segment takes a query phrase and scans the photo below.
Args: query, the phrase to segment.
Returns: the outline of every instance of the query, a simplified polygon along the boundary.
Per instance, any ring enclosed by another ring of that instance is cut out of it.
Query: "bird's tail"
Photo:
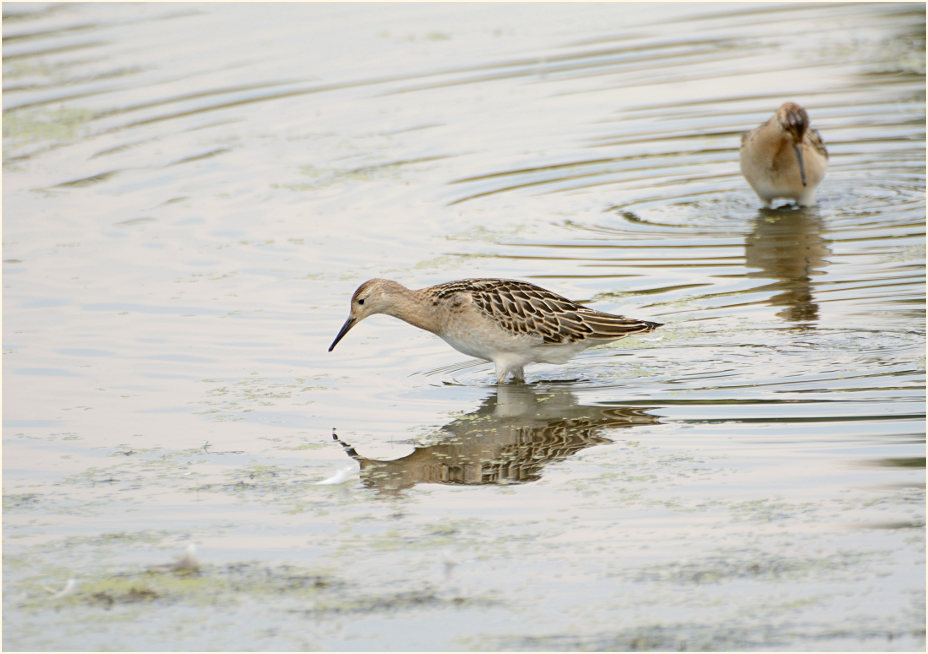
[[[640,333],[648,333],[663,325],[660,323],[629,318],[617,315],[596,312],[591,315],[585,316],[585,324],[594,330],[588,337],[596,339],[614,339]]]

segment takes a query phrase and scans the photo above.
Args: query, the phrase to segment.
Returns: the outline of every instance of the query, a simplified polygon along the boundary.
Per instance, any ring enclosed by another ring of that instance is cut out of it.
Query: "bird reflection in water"
[[[411,454],[395,460],[378,460],[363,457],[350,445],[340,440],[333,430],[333,436],[360,465],[360,478],[365,485],[385,493],[395,493],[419,483],[434,483],[454,485],[512,484],[538,480],[545,465],[562,460],[587,447],[613,441],[600,433],[608,429],[620,429],[637,425],[658,423],[658,419],[646,413],[646,408],[578,405],[575,396],[567,390],[548,387],[539,390],[530,385],[503,385],[488,397],[478,409],[449,423],[436,433],[432,444],[417,446]]]
[[[747,272],[749,277],[771,278],[779,280],[767,288],[779,291],[768,300],[773,306],[786,306],[777,315],[786,320],[808,327],[818,319],[818,304],[814,301],[812,276],[821,275],[828,264],[827,257],[831,255],[829,241],[822,237],[822,220],[816,209],[761,209],[755,219],[753,231],[746,238],[746,267],[757,270]]]

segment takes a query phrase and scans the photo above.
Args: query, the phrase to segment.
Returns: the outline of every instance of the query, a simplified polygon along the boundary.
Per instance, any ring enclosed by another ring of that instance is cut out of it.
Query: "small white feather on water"
[[[340,469],[333,475],[321,481],[315,482],[316,485],[332,485],[344,483],[344,482],[354,478],[355,466],[347,466]]]
[[[44,587],[46,591],[53,594],[51,599],[58,599],[63,597],[69,594],[73,591],[76,586],[76,578],[70,578],[62,590],[58,591],[48,587]]]

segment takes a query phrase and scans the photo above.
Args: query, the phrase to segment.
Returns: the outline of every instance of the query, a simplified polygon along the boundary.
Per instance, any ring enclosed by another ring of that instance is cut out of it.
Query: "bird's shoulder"
[[[817,152],[822,155],[826,160],[829,156],[822,137],[818,130],[814,129],[810,129],[808,132],[810,142]]]

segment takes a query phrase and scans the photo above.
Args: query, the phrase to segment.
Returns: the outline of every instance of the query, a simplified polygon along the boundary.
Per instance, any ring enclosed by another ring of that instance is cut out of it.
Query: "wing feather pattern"
[[[591,309],[533,284],[515,280],[489,279],[466,279],[438,285],[427,289],[436,304],[459,293],[469,296],[477,308],[507,331],[517,335],[540,336],[545,344],[561,344],[587,340],[612,340],[632,334],[650,332],[662,324],[628,318]]]

